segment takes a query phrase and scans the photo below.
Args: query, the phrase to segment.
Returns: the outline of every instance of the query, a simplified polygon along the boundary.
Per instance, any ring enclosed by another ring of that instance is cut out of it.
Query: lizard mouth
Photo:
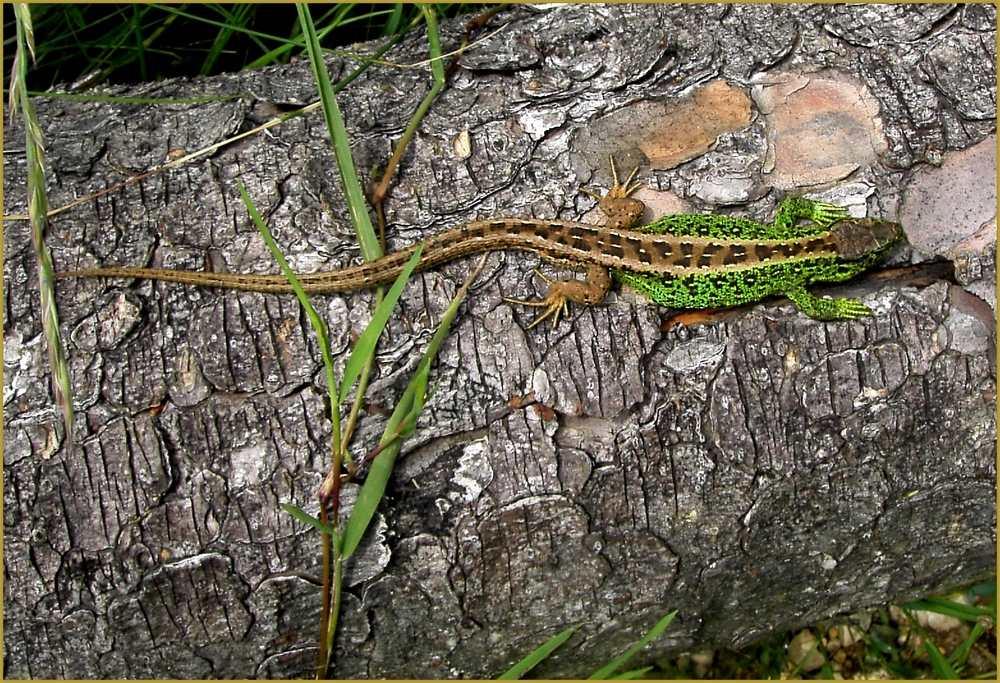
[[[847,219],[839,221],[831,229],[831,237],[836,247],[837,253],[843,258],[851,260],[859,259],[871,254],[882,252],[905,237],[902,226],[898,223],[876,219],[867,218],[863,219]]]

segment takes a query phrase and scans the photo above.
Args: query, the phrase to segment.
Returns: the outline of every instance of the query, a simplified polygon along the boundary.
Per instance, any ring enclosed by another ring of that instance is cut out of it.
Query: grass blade
[[[338,401],[342,403],[353,388],[368,358],[374,354],[376,345],[409,278],[419,262],[423,245],[417,245],[416,249],[384,298],[377,306],[368,325],[356,341],[343,372]]]
[[[44,241],[48,223],[48,202],[45,190],[45,163],[42,133],[33,105],[27,94],[27,51],[34,51],[34,40],[29,7],[24,4],[14,4],[17,43],[14,72],[11,84],[11,100],[19,104],[24,121],[27,170],[28,213],[32,228],[31,233],[37,259],[41,318],[52,375],[52,387],[55,400],[62,413],[67,452],[72,453],[74,449],[72,387],[68,365],[59,327],[59,319],[55,301],[54,286],[55,276],[51,255]]]
[[[982,616],[992,616],[991,610],[985,608],[966,605],[962,603],[942,598],[932,597],[906,603],[903,607],[908,610],[919,610],[933,612],[970,622],[974,622]]]
[[[382,176],[372,190],[372,203],[379,221],[380,234],[384,233],[384,214],[382,206],[389,189],[389,184],[396,174],[396,170],[412,138],[433,102],[446,84],[445,73],[441,58],[440,41],[435,12],[432,6],[418,5],[427,27],[430,63],[433,79],[432,86],[417,108],[396,145],[392,155],[386,164]]]
[[[431,60],[431,69],[435,85],[440,89],[445,83],[445,77],[444,68],[441,57],[440,40],[438,31],[437,18],[435,10],[433,5],[419,4],[418,8],[423,16],[428,28],[428,35],[429,53]],[[416,116],[413,118],[422,118],[422,114]]]
[[[307,316],[316,335],[325,369],[331,413],[333,440],[332,450],[335,458],[340,449],[339,405],[337,399],[337,386],[332,355],[330,348],[328,331],[325,323],[315,310],[297,277],[288,264],[246,190],[241,182],[238,187],[248,212],[255,223],[268,248],[277,262],[283,274],[289,282]]]
[[[35,50],[34,30],[29,7],[27,3],[15,3],[15,15],[21,29],[23,30],[23,39],[33,61],[36,59]]]
[[[517,680],[545,659],[572,636],[579,627],[575,625],[565,629],[549,639],[518,662],[509,670],[497,678],[497,680]]]
[[[940,679],[953,680],[960,678],[958,674],[947,659],[931,640],[925,640],[924,644],[925,649],[928,654],[931,665],[936,677]]]
[[[463,299],[486,262],[485,255],[467,278],[452,300],[430,342],[413,377],[401,397],[388,421],[380,443],[384,447],[372,461],[366,478],[344,529],[343,558],[349,558],[356,549],[369,525],[382,498],[396,458],[401,448],[402,441],[400,437],[412,432],[425,400],[427,381],[430,367],[450,329],[451,324]]]
[[[332,525],[324,523],[316,517],[310,515],[300,508],[292,504],[285,503],[280,505],[281,509],[289,514],[297,520],[305,524],[314,528],[320,532],[332,536],[335,540],[339,540],[339,533]]]
[[[952,652],[949,659],[954,666],[961,667],[965,665],[972,648],[978,639],[985,633],[986,629],[985,625],[981,622],[976,622],[971,629],[969,634]]]
[[[330,138],[333,143],[336,159],[353,224],[358,235],[360,247],[366,260],[378,259],[383,253],[368,214],[368,205],[355,170],[350,148],[350,141],[330,81],[315,28],[307,4],[295,3],[314,77],[317,83]]]
[[[634,644],[625,652],[591,675],[588,680],[602,680],[607,679],[613,675],[615,671],[623,666],[644,647],[662,634],[673,620],[677,614],[676,610],[669,613],[659,620],[639,641]]]
[[[398,2],[394,4],[390,14],[384,22],[384,26],[382,32],[384,36],[388,36],[393,35],[399,32],[399,28],[403,20],[403,4]]]
[[[249,5],[235,5],[231,14],[225,9],[225,20],[219,29],[200,67],[199,72],[202,76],[211,74],[215,64],[231,39],[235,30],[235,26],[240,26],[246,23],[253,7]]]

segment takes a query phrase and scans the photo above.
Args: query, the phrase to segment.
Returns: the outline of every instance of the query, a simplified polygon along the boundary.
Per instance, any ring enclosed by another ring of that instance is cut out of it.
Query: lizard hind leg
[[[598,205],[601,211],[606,217],[606,226],[615,229],[628,229],[633,227],[640,219],[646,208],[644,203],[630,196],[643,184],[635,179],[640,167],[636,166],[622,184],[619,179],[613,157],[609,157],[612,173],[613,183],[604,197],[598,197],[594,193],[589,193],[600,201]]]
[[[545,296],[536,300],[521,300],[504,297],[505,302],[545,309],[526,329],[530,329],[547,319],[551,318],[553,327],[557,326],[561,315],[568,312],[568,302],[591,305],[602,302],[610,288],[611,280],[607,269],[596,264],[587,268],[586,280],[552,280],[535,271],[549,286]]]
[[[635,180],[640,167],[637,165],[622,184],[619,180],[617,170],[613,155],[609,155],[609,161],[612,173],[613,183],[606,196],[608,198],[627,198],[642,186],[642,182]]]

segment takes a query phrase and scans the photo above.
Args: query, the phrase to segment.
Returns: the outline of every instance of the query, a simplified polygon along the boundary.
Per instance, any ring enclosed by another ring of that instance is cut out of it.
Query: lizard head
[[[906,237],[900,223],[868,218],[861,219],[849,218],[838,222],[831,227],[830,236],[835,245],[838,256],[848,260],[857,260],[868,257],[880,257],[886,254],[892,246]]]

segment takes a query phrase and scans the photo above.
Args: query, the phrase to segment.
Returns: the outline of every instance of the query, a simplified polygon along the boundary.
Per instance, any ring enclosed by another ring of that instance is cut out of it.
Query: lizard
[[[500,218],[473,221],[427,238],[417,270],[426,270],[468,255],[498,250],[523,250],[572,269],[585,272],[586,279],[548,280],[548,291],[540,300],[505,300],[544,309],[529,327],[551,317],[554,327],[570,302],[594,305],[603,301],[614,279],[641,292],[655,303],[672,308],[719,309],[747,304],[774,295],[786,295],[803,314],[818,320],[852,320],[873,312],[857,299],[818,297],[805,287],[811,283],[846,281],[882,261],[893,245],[905,238],[901,224],[885,220],[851,218],[843,207],[799,197],[781,199],[771,223],[718,214],[673,214],[636,226],[646,206],[631,196],[642,184],[634,181],[638,168],[621,184],[612,161],[613,184],[602,198],[591,192],[606,218],[605,225],[563,220]],[[141,278],[207,287],[271,293],[293,293],[290,283],[281,275],[260,275],[113,266],[59,272],[57,278]],[[415,245],[362,264],[331,271],[297,275],[306,293],[333,293],[374,287],[394,281],[412,254]]]

